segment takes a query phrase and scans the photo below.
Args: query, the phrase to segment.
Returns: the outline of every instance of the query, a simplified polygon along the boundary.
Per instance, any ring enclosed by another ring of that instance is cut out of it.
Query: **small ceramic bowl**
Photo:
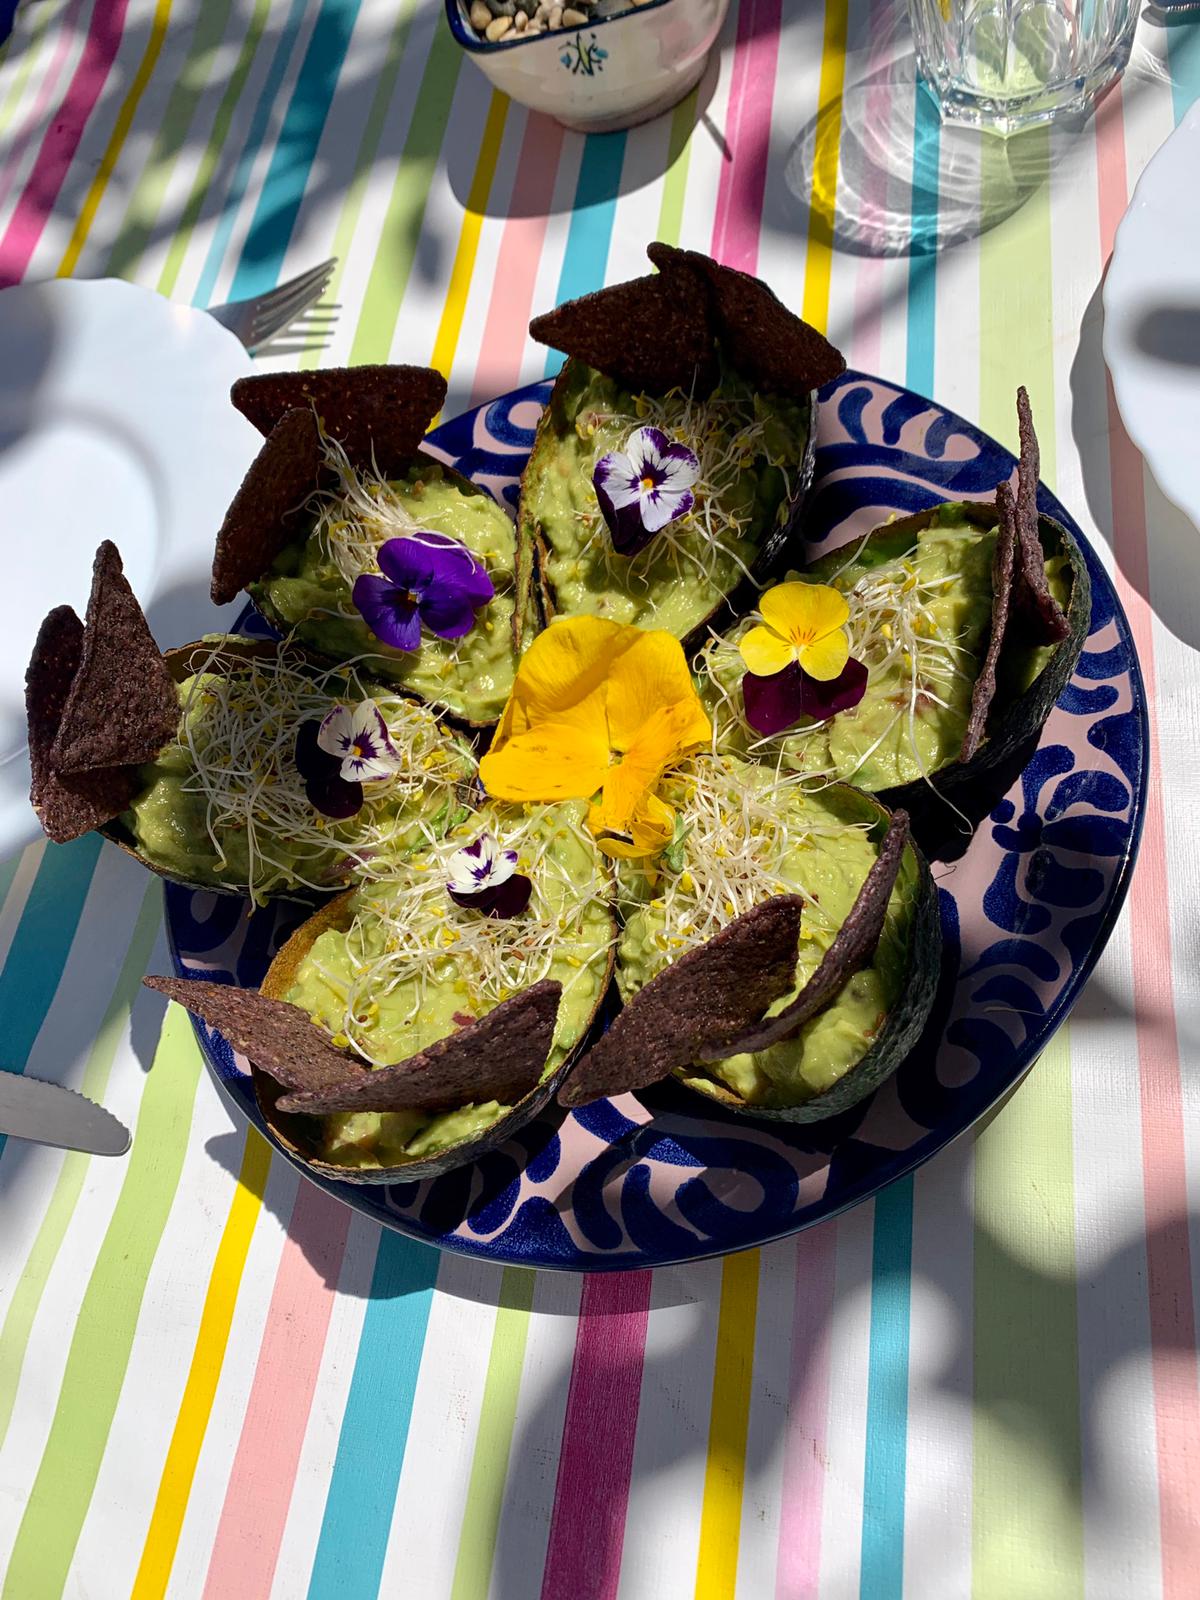
[[[479,38],[468,19],[469,0],[446,0],[446,13],[451,32],[495,87],[531,109],[550,115],[568,128],[586,132],[614,131],[645,121],[676,105],[699,82],[728,9],[729,0],[657,0],[612,17],[596,19],[588,24],[534,35],[512,34],[496,44]]]

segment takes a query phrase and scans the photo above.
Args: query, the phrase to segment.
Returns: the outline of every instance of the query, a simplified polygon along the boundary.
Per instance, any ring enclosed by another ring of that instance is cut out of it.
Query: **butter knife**
[[[88,1098],[61,1085],[0,1070],[0,1133],[51,1146],[94,1154],[116,1156],[125,1154],[132,1143],[129,1131],[115,1116]]]

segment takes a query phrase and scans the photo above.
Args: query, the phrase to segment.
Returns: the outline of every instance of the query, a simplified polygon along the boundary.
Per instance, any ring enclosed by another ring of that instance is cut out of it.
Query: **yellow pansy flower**
[[[777,585],[762,595],[759,608],[764,622],[750,629],[740,642],[740,652],[749,671],[757,676],[770,676],[783,670],[795,661],[809,677],[826,682],[840,677],[849,657],[849,642],[845,627],[850,612],[843,593],[828,585],[791,581]]]
[[[653,854],[671,844],[675,814],[654,792],[666,768],[709,741],[712,727],[694,688],[681,645],[666,631],[648,631],[586,615],[557,621],[536,638],[522,659],[491,749],[480,762],[480,779],[491,797],[518,802],[551,802],[600,795],[589,811],[589,824],[601,849],[609,855],[631,858]]]

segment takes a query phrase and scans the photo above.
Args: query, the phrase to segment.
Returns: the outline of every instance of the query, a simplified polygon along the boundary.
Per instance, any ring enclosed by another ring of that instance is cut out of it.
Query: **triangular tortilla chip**
[[[298,407],[285,413],[278,421],[248,471],[227,512],[217,539],[212,571],[211,596],[216,605],[232,602],[239,592],[264,574],[277,554],[302,530],[297,516],[318,486],[322,459],[320,435],[313,411]]]
[[[286,412],[297,407],[313,410],[326,434],[339,441],[354,467],[371,469],[373,463],[384,476],[400,471],[416,452],[432,420],[444,403],[447,387],[444,377],[434,369],[403,365],[368,365],[312,371],[258,374],[237,380],[230,391],[234,405],[264,434],[269,434]]]
[[[94,769],[136,765],[152,760],[177,732],[180,714],[178,693],[139,604],[123,574],[120,555],[112,541],[104,541],[97,551],[79,665],[72,682],[49,759],[60,776]]]
[[[674,388],[706,396],[716,381],[718,367],[705,294],[698,279],[690,274],[671,277],[650,275],[584,295],[532,320],[530,336],[610,376],[635,393],[663,394]]]
[[[1040,643],[1056,643],[1066,638],[1071,630],[1068,620],[1049,588],[1045,574],[1044,553],[1038,530],[1037,492],[1040,472],[1040,453],[1026,389],[1022,385],[1017,392],[1020,450],[1016,504],[1016,525],[1018,556],[1017,598],[1032,636]]]
[[[973,688],[971,709],[959,754],[959,761],[967,762],[975,755],[983,738],[996,686],[996,672],[1007,629],[1016,571],[1016,515],[1012,493],[1007,483],[997,487],[996,501],[999,522],[992,568],[992,585],[993,593],[989,641],[984,661]]]
[[[495,1100],[503,1105],[513,1105],[539,1084],[552,1043],[561,993],[561,984],[545,979],[516,994],[481,1018],[398,1064],[375,1069],[344,1084],[285,1095],[276,1103],[279,1111],[318,1114],[346,1111],[448,1110]]]
[[[66,843],[110,821],[127,808],[138,787],[136,768],[94,769],[68,777],[58,774],[49,757],[83,652],[84,626],[72,608],[64,605],[50,612],[40,628],[26,675],[26,706],[32,779],[30,797],[45,832],[56,843]]]
[[[911,832],[907,813],[895,811],[878,856],[838,934],[798,996],[783,1011],[731,1036],[723,1047],[701,1048],[697,1060],[716,1061],[738,1053],[761,1050],[793,1036],[803,1025],[835,1000],[849,978],[865,964],[878,946],[888,904]]]
[[[667,1076],[673,1069],[694,1063],[708,1046],[716,1046],[721,1057],[729,1053],[724,1043],[760,1019],[768,1006],[793,987],[803,902],[799,896],[776,896],[738,917],[705,944],[688,951],[661,971],[620,1011],[607,1031],[578,1063],[557,1093],[564,1106],[584,1105],[599,1098],[643,1088]]]
[[[143,979],[146,986],[178,1002],[224,1036],[231,1046],[280,1083],[294,1090],[316,1090],[366,1077],[370,1070],[356,1057],[336,1049],[303,1009],[285,1002],[269,999],[254,991],[205,980],[151,976]]]
[[[799,399],[837,377],[846,368],[842,355],[821,333],[788,310],[767,285],[754,276],[722,265],[705,255],[656,242],[649,245],[647,253],[663,275],[673,280],[683,269],[695,274],[706,284],[709,296],[709,322],[733,367],[769,391]]]

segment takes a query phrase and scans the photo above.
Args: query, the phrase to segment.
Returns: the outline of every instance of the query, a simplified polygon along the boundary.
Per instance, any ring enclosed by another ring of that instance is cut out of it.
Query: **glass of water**
[[[938,102],[943,120],[970,124],[1004,134],[1083,112],[1094,98],[1123,72],[1129,58],[1137,17],[1137,0],[908,0],[919,68]]]

